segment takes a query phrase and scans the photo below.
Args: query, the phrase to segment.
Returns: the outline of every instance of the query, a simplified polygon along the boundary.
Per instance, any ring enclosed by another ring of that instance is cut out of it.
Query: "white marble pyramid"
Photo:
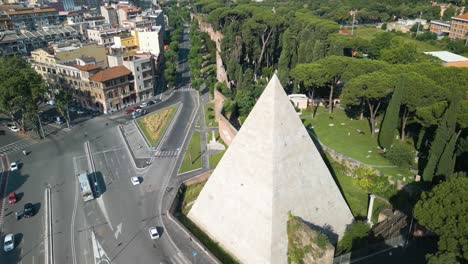
[[[278,78],[274,75],[243,125],[206,184],[189,212],[188,217],[211,237],[243,263],[261,264],[266,263],[287,263],[287,215],[288,211],[316,227],[331,230],[335,237],[342,236],[346,227],[353,219],[351,212],[327,167],[288,98]]]

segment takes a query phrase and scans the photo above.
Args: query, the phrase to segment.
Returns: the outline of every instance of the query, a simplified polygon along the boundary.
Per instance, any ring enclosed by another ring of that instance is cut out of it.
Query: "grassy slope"
[[[189,146],[187,146],[186,152],[182,163],[179,169],[179,173],[182,173],[200,168],[202,167],[201,160],[201,150],[200,133],[198,132],[194,132],[192,136],[190,141]]]

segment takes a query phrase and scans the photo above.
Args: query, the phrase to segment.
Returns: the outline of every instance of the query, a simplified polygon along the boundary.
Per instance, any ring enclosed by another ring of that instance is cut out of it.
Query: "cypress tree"
[[[401,102],[401,88],[396,88],[394,92],[387,108],[385,114],[381,127],[379,135],[379,143],[381,147],[388,149],[392,145],[399,118],[399,113]]]
[[[443,116],[436,131],[436,134],[429,151],[429,158],[423,173],[423,178],[427,181],[431,181],[435,175],[448,176],[453,172],[454,160],[453,154],[457,138],[455,131],[457,118],[457,114],[460,104],[460,100],[453,100],[450,104]]]

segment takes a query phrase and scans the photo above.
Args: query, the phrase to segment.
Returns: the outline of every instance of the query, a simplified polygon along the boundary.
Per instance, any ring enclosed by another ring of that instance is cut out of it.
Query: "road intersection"
[[[181,104],[180,111],[167,131],[167,135],[161,142],[150,165],[144,166],[136,166],[128,141],[123,140],[120,125],[132,121],[130,116],[120,112],[95,117],[76,124],[69,130],[61,126],[50,132],[45,140],[35,140],[24,146],[13,148],[7,152],[9,162],[16,161],[20,164],[20,169],[9,175],[5,193],[13,191],[19,194],[18,203],[11,205],[6,205],[4,209],[4,218],[1,227],[2,234],[14,233],[17,240],[15,251],[0,254],[0,263],[47,263],[83,263],[170,263],[185,264],[194,262],[194,253],[199,263],[212,263],[210,259],[204,260],[203,250],[169,217],[168,211],[176,194],[176,189],[185,178],[177,175],[178,168],[183,158],[183,153],[200,111],[198,92],[190,89],[188,68],[186,60],[179,65],[179,84],[174,93],[166,94],[161,102],[147,108],[149,112],[157,111],[171,105]],[[91,172],[83,144],[89,141],[97,177],[101,190],[101,195],[94,200],[84,203],[80,197],[77,177],[78,173]],[[34,217],[17,221],[14,216],[14,211],[22,211],[22,206],[27,202],[33,202],[36,212]],[[181,50],[185,57],[188,52],[188,27],[185,27]],[[161,239],[153,240],[149,239],[148,228],[156,226],[161,235]],[[130,179],[134,175],[144,179],[140,185],[132,186]],[[49,232],[52,237],[53,256],[49,256],[48,237]],[[22,155],[20,150],[26,148],[31,153],[26,156]],[[50,191],[50,204],[46,199],[47,187]],[[2,178],[6,178],[7,172],[3,172]],[[20,141],[14,145],[24,144]]]

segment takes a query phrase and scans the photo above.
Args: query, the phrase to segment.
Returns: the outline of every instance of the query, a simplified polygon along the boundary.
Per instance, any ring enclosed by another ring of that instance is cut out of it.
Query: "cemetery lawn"
[[[363,163],[370,166],[376,166],[374,167],[388,176],[401,177],[412,175],[408,169],[394,167],[387,159],[382,156],[383,152],[378,146],[377,140],[378,132],[372,138],[367,118],[362,120],[348,118],[343,109],[335,108],[332,115],[328,115],[328,109],[324,107],[319,107],[313,119],[310,111],[304,111],[301,117],[306,128],[310,132],[324,145],[338,152]],[[381,120],[381,116],[378,116],[376,121],[379,124],[375,127],[379,127]],[[389,168],[380,168],[380,166],[389,166]]]
[[[156,147],[162,137],[163,136],[179,105],[174,105],[161,110],[141,117],[136,120],[136,122],[140,128],[142,130],[147,141],[152,147]]]
[[[201,136],[199,132],[194,131],[190,140],[190,142],[188,146],[187,147],[184,158],[181,165],[179,169],[179,174],[201,168],[202,167],[201,156]]]

